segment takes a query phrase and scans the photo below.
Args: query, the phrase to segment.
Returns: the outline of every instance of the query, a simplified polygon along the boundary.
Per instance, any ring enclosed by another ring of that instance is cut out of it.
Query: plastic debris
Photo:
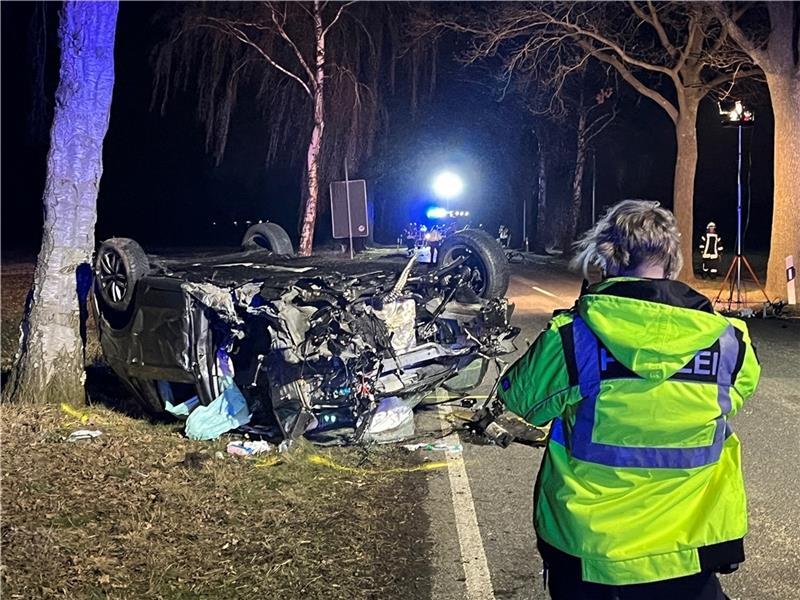
[[[66,403],[62,402],[60,405],[61,410],[67,415],[77,419],[82,423],[87,423],[89,420],[89,415],[86,413],[82,413],[70,405]]]
[[[170,383],[160,379],[157,383],[159,394],[164,400],[165,410],[175,416],[180,418],[187,417],[195,407],[200,404],[198,396],[194,396],[187,400],[176,405],[174,397]]]
[[[223,377],[223,392],[207,406],[198,406],[189,415],[186,421],[185,433],[190,439],[199,440],[206,440],[215,439],[222,434],[249,422],[251,417],[246,400],[231,378]]]
[[[368,442],[389,443],[412,437],[415,432],[413,410],[398,397],[388,397],[381,400],[374,414],[365,433],[363,440]]]
[[[93,439],[98,437],[103,433],[99,430],[93,430],[82,429],[74,431],[70,434],[66,441],[69,442],[74,442]]]
[[[461,452],[463,451],[463,447],[461,443],[450,444],[439,442],[437,443],[420,443],[403,445],[403,448],[409,451],[423,450],[424,451],[438,451]]]
[[[249,456],[268,453],[276,449],[276,447],[268,442],[263,440],[257,441],[233,441],[228,444],[226,449],[228,454],[239,456]]]

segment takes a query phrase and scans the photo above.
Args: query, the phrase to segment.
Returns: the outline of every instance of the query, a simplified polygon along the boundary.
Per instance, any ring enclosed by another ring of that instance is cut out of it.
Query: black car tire
[[[504,251],[492,236],[483,230],[473,229],[466,229],[455,233],[445,238],[439,249],[438,263],[440,267],[446,267],[465,253],[469,255],[467,265],[478,269],[481,276],[481,287],[475,291],[478,296],[487,299],[504,296],[508,288],[510,279],[510,270],[508,261]]]
[[[130,306],[134,295],[137,282],[149,272],[149,262],[145,253],[141,246],[132,239],[124,238],[111,238],[102,243],[96,254],[94,268],[96,294],[101,303],[103,309],[118,314],[125,313]]]
[[[265,222],[255,224],[247,229],[242,240],[242,247],[246,250],[262,248],[266,249],[277,255],[294,255],[294,249],[290,238],[286,230],[276,223]]]

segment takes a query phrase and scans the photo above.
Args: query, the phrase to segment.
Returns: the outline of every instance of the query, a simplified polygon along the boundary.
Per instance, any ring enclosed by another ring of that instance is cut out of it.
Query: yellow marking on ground
[[[323,455],[310,455],[307,459],[310,464],[328,467],[335,470],[353,473],[363,475],[377,475],[399,473],[407,473],[423,471],[429,471],[448,467],[447,461],[438,461],[425,463],[409,467],[399,467],[387,469],[366,469],[342,465]]]

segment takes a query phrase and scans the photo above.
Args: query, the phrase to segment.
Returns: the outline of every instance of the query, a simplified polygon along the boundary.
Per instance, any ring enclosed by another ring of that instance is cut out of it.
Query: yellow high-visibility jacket
[[[746,500],[741,467],[740,443],[728,422],[755,390],[761,371],[744,322],[715,313],[708,300],[684,284],[673,281],[612,277],[583,293],[573,309],[554,318],[530,349],[507,372],[500,381],[499,393],[507,408],[538,427],[552,421],[551,431],[537,480],[534,520],[538,538],[558,550],[580,559],[584,581],[620,585],[666,580],[708,570],[743,559],[742,540],[747,530]]]

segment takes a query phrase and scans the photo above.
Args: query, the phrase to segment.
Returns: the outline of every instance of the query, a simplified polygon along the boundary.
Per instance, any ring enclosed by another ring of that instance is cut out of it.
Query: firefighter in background
[[[714,222],[709,222],[706,228],[706,233],[701,236],[700,246],[702,261],[702,278],[710,277],[714,280],[719,273],[718,267],[720,266],[723,247],[721,243],[721,239],[716,232],[716,226]]]
[[[510,240],[510,230],[505,224],[501,224],[499,228],[498,235],[498,241],[500,245],[504,248],[508,248]]]
[[[404,235],[406,244],[407,252],[407,256],[410,257],[414,254],[414,251],[416,246],[419,227],[416,223],[412,222],[405,227],[404,231]]]
[[[442,230],[443,226],[436,226],[426,233],[424,237],[426,245],[430,248],[430,263],[435,264],[438,260],[438,250],[443,240],[444,236]]]

